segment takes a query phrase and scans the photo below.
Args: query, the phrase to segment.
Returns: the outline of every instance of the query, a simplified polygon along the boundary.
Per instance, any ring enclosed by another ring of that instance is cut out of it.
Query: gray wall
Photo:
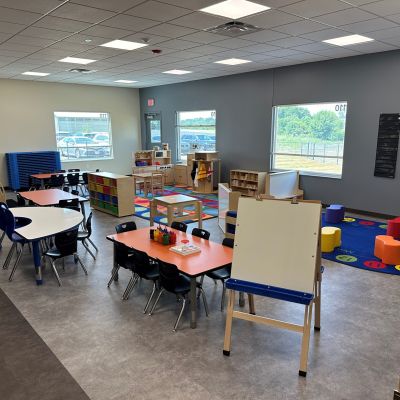
[[[348,106],[342,179],[303,176],[301,182],[307,198],[319,199],[325,203],[341,203],[350,208],[394,215],[400,215],[400,167],[397,168],[396,179],[377,178],[373,177],[379,114],[400,112],[400,52],[396,51],[307,64],[179,84],[140,89],[141,113],[162,111],[162,140],[170,144],[175,155],[176,149],[174,118],[176,111],[210,109],[215,109],[217,113],[217,149],[221,152],[224,180],[226,180],[230,169],[237,168],[268,170],[271,135],[271,109],[272,105],[338,101],[348,101]],[[154,98],[156,106],[147,108],[147,98]],[[144,123],[142,123],[142,143],[145,143]]]

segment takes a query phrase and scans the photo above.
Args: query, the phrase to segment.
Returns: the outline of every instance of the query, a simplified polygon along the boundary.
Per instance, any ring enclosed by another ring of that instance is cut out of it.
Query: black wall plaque
[[[381,177],[394,178],[395,176],[400,129],[400,113],[394,114],[380,114],[377,144],[374,176]]]

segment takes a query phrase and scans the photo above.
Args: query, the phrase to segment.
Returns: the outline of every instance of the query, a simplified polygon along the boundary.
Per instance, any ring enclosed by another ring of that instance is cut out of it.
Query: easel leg
[[[320,312],[321,314],[321,296],[322,278],[322,274],[320,273],[319,272],[316,284],[315,305],[314,325],[314,329],[318,331],[321,329]]]
[[[254,295],[248,293],[249,310],[249,313],[253,315],[257,314],[256,313],[255,310]]]
[[[227,356],[231,355],[230,354],[231,342],[231,334],[232,326],[233,312],[235,300],[235,291],[233,290],[229,290],[229,299],[227,311],[226,320],[225,334],[224,341],[223,354]]]
[[[312,313],[313,301],[309,305],[305,306],[304,324],[303,331],[302,344],[301,351],[300,364],[299,375],[305,377],[307,373],[307,366],[309,346],[310,332],[311,325],[312,319]]]

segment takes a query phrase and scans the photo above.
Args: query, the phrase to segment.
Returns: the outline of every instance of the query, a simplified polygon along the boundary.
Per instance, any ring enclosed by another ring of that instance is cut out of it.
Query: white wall
[[[72,168],[78,168],[90,170],[99,168],[103,171],[107,171],[124,174],[130,173],[132,164],[132,152],[141,149],[140,128],[140,116],[139,93],[137,89],[107,87],[97,86],[40,82],[0,79],[0,181],[6,186],[8,182],[6,163],[4,153],[26,151],[56,150],[55,125],[53,111],[81,111],[108,112],[111,116],[114,160],[71,162],[63,162],[63,169]]]

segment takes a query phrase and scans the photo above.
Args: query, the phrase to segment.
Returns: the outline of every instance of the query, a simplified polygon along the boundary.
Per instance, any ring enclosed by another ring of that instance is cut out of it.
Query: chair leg
[[[153,299],[153,297],[156,291],[157,285],[156,286],[156,281],[153,281],[153,287],[150,297],[148,299],[143,312],[145,315],[147,311],[152,299]]]
[[[81,260],[78,254],[76,253],[73,254],[74,258],[76,258],[81,266],[85,274],[85,275],[89,275],[88,274],[87,270],[85,266]]]
[[[222,291],[221,304],[221,313],[224,309],[225,299],[226,287],[224,279],[222,282],[223,287]]]
[[[86,243],[85,240],[82,240],[82,243],[85,248],[92,257],[95,261],[96,259],[96,257],[95,256],[90,249]]]
[[[14,242],[8,253],[7,257],[3,265],[3,270],[8,269],[9,264],[12,258],[14,252],[16,248],[17,244]]]
[[[51,263],[52,269],[53,271],[59,286],[60,287],[62,286],[61,282],[57,269],[55,265],[55,263],[53,259],[51,259]]]
[[[0,249],[2,244],[2,243],[5,236],[5,232],[4,230],[0,238]]]
[[[200,287],[202,287],[204,279],[204,276],[206,275],[202,275],[200,279]],[[199,299],[201,294],[201,289],[199,288],[197,295],[197,299]]]
[[[95,248],[96,251],[98,251],[98,247],[96,246],[90,238],[87,238],[87,239],[91,245]]]
[[[159,293],[149,313],[149,315],[152,315],[157,304],[161,296],[164,291],[164,289],[162,288]]]
[[[120,267],[118,266],[116,267],[114,267],[112,271],[111,277],[107,285],[108,289],[109,288],[111,284],[115,279],[115,278],[118,274],[119,269]]]
[[[183,297],[182,306],[179,314],[174,326],[173,331],[176,332],[178,326],[184,310],[186,305],[187,300],[185,299],[187,298]]]
[[[130,295],[135,286],[138,281],[139,277],[136,273],[132,272],[132,276],[123,294],[122,299],[123,300],[128,300]]]
[[[207,301],[205,293],[203,289],[204,288],[200,288],[201,293],[202,297],[205,310],[207,318],[209,315],[209,310]]]
[[[14,264],[13,268],[9,277],[9,281],[11,282],[13,278],[15,272],[17,268],[22,255],[23,249],[23,245],[21,245],[21,247],[18,253],[17,258]]]

